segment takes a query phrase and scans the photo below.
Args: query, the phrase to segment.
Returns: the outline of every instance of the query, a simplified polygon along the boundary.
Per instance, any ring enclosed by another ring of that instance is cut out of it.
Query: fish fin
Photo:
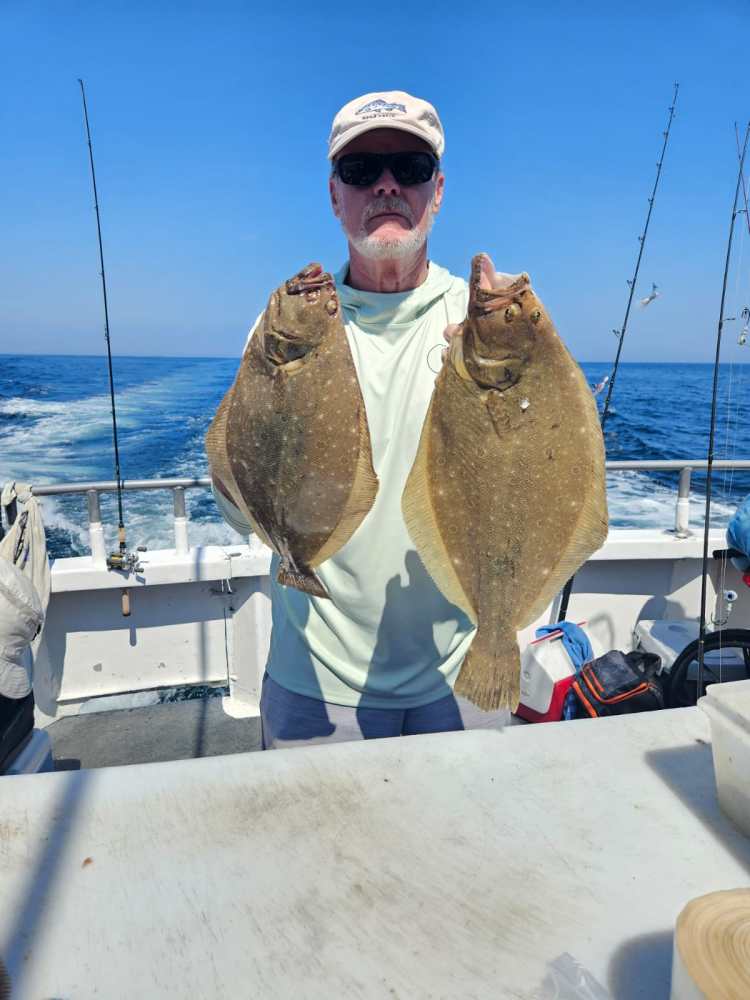
[[[237,500],[238,494],[237,486],[231,468],[226,448],[226,427],[230,403],[234,385],[232,385],[225,394],[205,435],[205,448],[212,474],[218,478],[230,493],[232,501],[238,506]]]
[[[379,489],[379,482],[373,466],[369,430],[364,406],[360,406],[360,425],[358,458],[351,491],[339,523],[315,556],[313,562],[316,567],[340,550],[352,536],[372,507]]]
[[[330,599],[330,596],[316,574],[310,568],[294,568],[287,562],[281,561],[277,575],[277,582],[285,586],[291,587],[317,597]]]
[[[583,496],[578,522],[567,546],[560,554],[556,563],[550,570],[536,600],[529,610],[525,620],[518,627],[523,628],[535,621],[545,610],[558,592],[592,554],[600,548],[606,540],[608,531],[608,521],[604,448],[602,443],[600,455],[596,457],[593,478],[594,487]],[[595,422],[592,432],[601,435],[598,419],[594,418]]]
[[[244,501],[233,472],[226,445],[227,425],[230,408],[234,397],[236,380],[224,396],[209,427],[205,437],[205,447],[212,475],[219,479],[228,492],[233,503],[249,522],[253,531],[264,544],[278,552],[278,548],[261,527]]]
[[[482,710],[489,711],[504,707],[516,711],[520,696],[520,655],[515,633],[502,636],[493,647],[485,643],[480,628],[464,659],[454,686],[454,693],[466,698]]]
[[[402,496],[402,511],[408,532],[426,569],[446,599],[463,610],[473,623],[477,623],[477,615],[455,571],[439,530],[431,498],[427,470],[428,462],[429,432],[433,402],[431,401],[424,423],[416,456]]]

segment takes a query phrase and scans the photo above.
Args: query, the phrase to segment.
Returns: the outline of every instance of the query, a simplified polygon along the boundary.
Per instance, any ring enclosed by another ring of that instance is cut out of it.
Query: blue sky
[[[344,260],[345,242],[327,202],[325,143],[332,116],[341,104],[363,92],[402,88],[433,101],[446,127],[446,199],[431,239],[431,258],[464,275],[473,254],[486,249],[502,271],[528,270],[563,337],[579,361],[610,360],[615,351],[612,329],[620,324],[675,80],[682,87],[641,273],[640,295],[657,281],[663,296],[632,316],[622,360],[712,360],[730,211],[737,168],[733,122],[750,118],[747,54],[750,8],[745,2],[650,4],[457,3],[263,4],[216,2],[41,3],[0,0],[0,72],[4,95],[0,110],[0,204],[4,261],[0,276],[0,352],[100,353],[104,347],[96,236],[77,76],[86,81],[102,212],[113,349],[116,354],[238,355],[251,322],[275,286],[311,259],[335,270]],[[727,311],[730,316],[750,302],[750,237],[740,215]],[[743,361],[748,350],[737,347],[735,324],[728,324],[724,360]]]

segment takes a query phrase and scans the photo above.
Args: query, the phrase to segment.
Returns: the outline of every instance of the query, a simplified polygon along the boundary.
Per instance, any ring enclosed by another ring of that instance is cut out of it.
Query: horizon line
[[[244,353],[234,355],[206,355],[118,354],[112,353],[112,358],[167,360],[241,360]],[[45,357],[64,358],[107,358],[106,354],[35,352],[31,353],[13,352],[0,352],[0,357],[37,358]],[[638,360],[620,361],[619,366],[631,364],[712,365],[716,362],[712,359],[701,361],[671,360]],[[574,358],[577,364],[602,365],[614,366],[612,360],[579,360]],[[728,360],[720,362],[720,365],[741,365],[750,364],[750,360],[745,362]]]

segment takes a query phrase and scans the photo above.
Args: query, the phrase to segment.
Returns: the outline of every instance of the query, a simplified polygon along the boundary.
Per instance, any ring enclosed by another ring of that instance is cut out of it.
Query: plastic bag
[[[534,1000],[612,1000],[610,993],[569,953],[564,953],[548,964],[548,972],[542,984],[540,992],[534,994]]]

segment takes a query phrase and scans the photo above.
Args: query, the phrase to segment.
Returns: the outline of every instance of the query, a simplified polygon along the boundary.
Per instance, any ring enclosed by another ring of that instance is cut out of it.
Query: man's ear
[[[338,218],[340,215],[335,178],[332,175],[329,179],[329,192],[334,215]]]
[[[439,173],[436,181],[435,190],[433,197],[433,207],[432,205],[433,214],[437,214],[441,207],[444,191],[445,177],[443,173]]]

